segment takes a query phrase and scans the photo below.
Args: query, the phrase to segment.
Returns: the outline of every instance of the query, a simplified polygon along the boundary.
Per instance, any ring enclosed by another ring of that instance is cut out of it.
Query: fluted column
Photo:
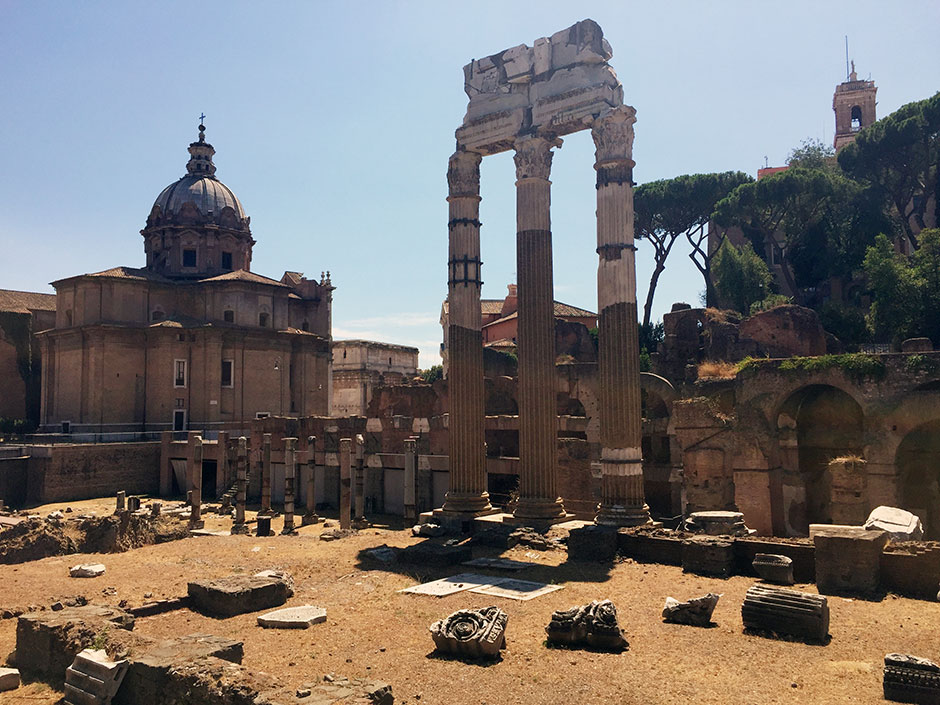
[[[592,135],[596,146],[597,204],[599,347],[599,400],[602,476],[602,496],[596,519],[597,524],[616,526],[634,526],[648,523],[650,518],[644,495],[641,442],[641,409],[636,288],[632,170],[633,125],[635,121],[635,109],[622,105],[594,121]]]
[[[448,325],[448,361],[450,458],[449,488],[443,506],[444,511],[471,515],[485,512],[491,509],[486,486],[484,436],[484,407],[482,321],[480,304],[481,278],[479,204],[480,153],[458,151],[450,159],[448,171],[449,197]]]
[[[519,501],[513,515],[517,519],[549,521],[565,515],[564,508],[556,488],[556,457],[557,421],[555,395],[554,310],[550,209],[550,171],[553,146],[560,146],[560,141],[535,136],[517,139],[515,146],[517,209],[518,357],[519,437],[520,471]]]

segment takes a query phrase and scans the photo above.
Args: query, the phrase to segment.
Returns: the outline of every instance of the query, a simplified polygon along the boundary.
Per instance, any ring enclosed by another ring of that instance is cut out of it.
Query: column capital
[[[599,116],[592,124],[592,135],[596,148],[596,167],[610,162],[630,161],[632,166],[632,152],[634,137],[634,131],[633,126],[636,121],[636,110],[630,106],[620,106]]]
[[[478,196],[480,188],[480,166],[482,159],[482,155],[476,152],[464,151],[457,151],[450,157],[447,174],[450,196]]]
[[[549,179],[553,154],[552,147],[560,147],[562,143],[560,139],[551,139],[537,135],[530,135],[517,138],[514,143],[515,154],[514,158],[517,180],[532,178],[547,180]]]

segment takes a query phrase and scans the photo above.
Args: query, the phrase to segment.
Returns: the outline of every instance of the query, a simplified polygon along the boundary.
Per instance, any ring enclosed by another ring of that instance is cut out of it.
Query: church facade
[[[235,194],[215,177],[214,151],[201,124],[198,141],[190,144],[187,174],[159,193],[142,232],[147,263],[143,268],[118,267],[52,282],[56,292],[55,327],[38,334],[42,358],[41,431],[107,434],[194,430],[245,430],[250,420],[267,415],[326,415],[330,414],[331,309],[333,288],[328,275],[312,280],[290,270],[277,280],[250,271],[253,241],[249,220]]]

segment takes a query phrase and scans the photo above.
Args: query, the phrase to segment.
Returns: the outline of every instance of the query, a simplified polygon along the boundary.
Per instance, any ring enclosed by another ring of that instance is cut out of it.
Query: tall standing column
[[[550,521],[565,515],[564,508],[556,488],[557,419],[555,393],[554,308],[550,206],[550,172],[553,146],[560,146],[561,141],[532,136],[517,139],[515,147],[517,210],[518,352],[519,440],[520,470],[519,501],[513,515],[517,519]]]
[[[273,512],[271,506],[271,480],[272,468],[271,459],[272,437],[272,433],[264,433],[263,436],[261,454],[261,471],[260,475],[261,493],[261,508],[259,514],[263,516],[272,516]]]
[[[296,463],[296,454],[297,438],[293,437],[284,437],[285,477],[284,502],[284,521],[282,534],[289,534],[294,532],[294,513],[295,495]]]
[[[594,121],[592,135],[596,146],[597,204],[599,347],[599,403],[602,476],[602,494],[595,523],[612,526],[634,526],[648,523],[650,518],[644,495],[641,442],[641,402],[640,389],[632,179],[635,109],[622,105]]]
[[[481,279],[479,203],[480,153],[458,151],[450,159],[448,171],[449,196],[448,327],[448,362],[450,459],[449,490],[445,496],[443,511],[469,515],[485,513],[491,509],[486,484],[484,438],[484,406],[482,320],[480,304]]]
[[[194,528],[203,528],[204,522],[201,518],[201,507],[202,499],[201,495],[202,483],[203,447],[203,440],[200,435],[196,435],[193,439],[191,480],[192,486],[192,498],[190,520],[190,526]]]
[[[315,492],[316,482],[315,478],[316,472],[316,436],[308,436],[308,480],[306,489],[305,512],[302,521],[302,525],[314,524],[318,523],[319,518],[316,512],[316,505]]]
[[[342,438],[339,442],[340,486],[340,508],[339,512],[340,522],[340,529],[347,530],[351,528],[351,464],[352,438]]]
[[[364,450],[365,442],[362,434],[357,434],[355,438],[355,476],[354,487],[355,509],[354,523],[357,528],[364,528],[368,523],[365,518],[364,513],[364,489],[365,481]]]
[[[236,491],[235,514],[231,534],[248,534],[248,528],[246,522],[247,472],[247,440],[246,436],[240,436],[238,442],[236,460]]]
[[[415,483],[417,462],[416,443],[416,439],[412,437],[404,441],[405,458],[404,462],[403,513],[405,522],[414,523],[417,519]]]

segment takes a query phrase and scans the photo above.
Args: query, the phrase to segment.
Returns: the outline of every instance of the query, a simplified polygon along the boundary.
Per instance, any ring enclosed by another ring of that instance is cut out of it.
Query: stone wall
[[[78,500],[112,495],[123,489],[129,494],[157,494],[159,487],[159,472],[161,447],[159,442],[140,443],[119,443],[76,445],[34,446],[29,448],[30,456],[28,463],[28,501],[42,503]]]

